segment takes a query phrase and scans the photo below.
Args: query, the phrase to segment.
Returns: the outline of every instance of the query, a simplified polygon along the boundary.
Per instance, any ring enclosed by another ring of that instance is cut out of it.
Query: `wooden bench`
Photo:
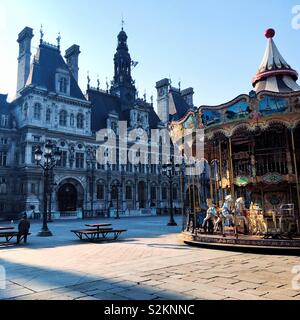
[[[89,229],[83,230],[71,230],[71,232],[75,234],[80,240],[87,240],[92,242],[96,240],[112,240],[116,241],[120,237],[122,233],[127,232],[127,230],[118,230],[110,228],[106,228],[108,229],[94,230]],[[113,238],[108,236],[113,235]]]
[[[6,239],[6,243],[9,243],[13,238],[17,238],[17,237],[19,234],[19,232],[0,232],[0,238],[4,238]],[[20,241],[23,240],[24,236],[21,236]],[[32,233],[28,233],[28,236],[32,235],[30,234]]]

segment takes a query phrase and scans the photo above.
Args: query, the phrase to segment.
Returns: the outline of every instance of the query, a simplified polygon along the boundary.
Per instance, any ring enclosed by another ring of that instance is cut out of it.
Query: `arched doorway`
[[[59,188],[58,193],[58,200],[59,210],[62,212],[72,212],[77,210],[78,195],[76,187],[72,184],[70,183],[66,183]]]
[[[57,189],[57,207],[60,212],[73,212],[77,211],[77,209],[83,208],[84,200],[84,189],[81,183],[77,179],[71,178],[66,178],[59,183]]]
[[[146,203],[145,186],[145,182],[141,181],[140,183],[139,181],[138,188],[139,202],[139,206],[141,209],[145,209]]]

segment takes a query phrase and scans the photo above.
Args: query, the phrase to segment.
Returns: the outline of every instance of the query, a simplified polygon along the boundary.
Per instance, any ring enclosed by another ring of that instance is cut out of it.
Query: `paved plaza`
[[[51,238],[39,238],[35,236],[40,228],[40,224],[33,224],[31,231],[33,235],[29,238],[29,244],[18,246],[0,247],[0,265],[6,269],[6,282],[0,282],[0,288],[6,285],[6,289],[0,289],[0,299],[37,300],[170,300],[234,300],[273,299],[300,300],[300,286],[298,289],[297,275],[292,272],[300,268],[300,257],[267,256],[208,250],[189,247],[179,242],[180,227],[167,227],[168,217],[152,217],[150,218],[129,218],[118,220],[100,220],[88,222],[112,222],[114,227],[129,229],[128,233],[115,243],[82,243],[70,233],[71,229],[81,228],[87,222],[79,221],[60,221],[49,224],[55,236]]]

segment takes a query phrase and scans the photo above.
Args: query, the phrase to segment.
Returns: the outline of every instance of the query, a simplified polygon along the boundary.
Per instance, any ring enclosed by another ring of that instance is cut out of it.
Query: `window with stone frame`
[[[67,120],[68,114],[67,116],[67,111],[63,110],[61,110],[59,114],[59,125],[65,127],[67,126]]]
[[[9,116],[7,115],[2,115],[1,118],[1,127],[6,128],[8,128],[9,124]]]
[[[49,123],[47,124],[51,123],[51,116],[52,114],[51,109],[47,109],[46,114],[46,123]]]
[[[112,186],[111,197],[112,200],[117,200],[118,198],[119,191],[117,186],[113,185],[115,186]]]
[[[76,154],[76,168],[79,169],[83,169],[84,167],[84,153],[78,152]]]
[[[7,179],[4,177],[0,177],[0,194],[7,194],[8,190],[7,189]]]
[[[151,186],[151,201],[153,201],[157,200],[157,190],[156,186]]]
[[[68,86],[68,82],[67,78],[63,77],[62,76],[59,80],[59,92],[65,94],[67,93]]]
[[[97,186],[97,199],[100,200],[104,200],[105,198],[105,188],[103,184],[104,183],[98,183]]]
[[[31,151],[31,162],[32,164],[36,164],[35,155],[35,151],[36,153],[37,146],[32,146]]]
[[[7,165],[7,152],[0,152],[0,167],[6,167]]]
[[[70,126],[73,127],[75,126],[75,118],[74,114],[71,114],[70,119]]]
[[[34,119],[37,120],[41,120],[41,116],[42,108],[41,104],[37,103],[34,106]]]
[[[83,129],[84,127],[84,115],[81,113],[80,112],[77,116],[77,128],[79,129]]]
[[[166,186],[163,186],[162,189],[162,200],[165,200],[163,201],[167,200],[168,196],[168,191]]]
[[[36,194],[36,185],[37,184],[33,183],[31,185],[31,194]]]
[[[5,210],[5,203],[1,202],[0,203],[0,212],[4,212]]]
[[[1,138],[0,142],[1,142],[2,145],[7,145],[8,143],[8,138]]]
[[[133,198],[132,186],[131,185],[127,185],[126,188],[126,200],[132,200]]]
[[[67,151],[62,151],[61,153],[61,157],[59,161],[57,162],[57,166],[60,167],[66,168],[67,166]]]

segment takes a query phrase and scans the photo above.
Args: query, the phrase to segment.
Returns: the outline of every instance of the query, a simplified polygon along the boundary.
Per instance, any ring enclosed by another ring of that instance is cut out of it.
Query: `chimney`
[[[33,29],[28,27],[25,27],[21,32],[18,37],[19,48],[18,67],[17,89],[17,93],[18,92],[24,88],[26,84],[30,72],[31,52],[31,42],[34,35],[33,34]]]
[[[181,91],[181,94],[184,99],[190,107],[194,107],[194,103],[193,99],[194,93],[194,89],[191,87]]]
[[[74,44],[73,46],[66,50],[65,56],[67,63],[68,66],[76,81],[77,83],[78,81],[79,66],[78,62],[80,53],[80,48],[79,46]]]
[[[169,98],[170,80],[166,78],[156,83],[157,95],[157,112],[160,119],[164,124],[168,123],[169,121],[170,114],[169,113]]]

